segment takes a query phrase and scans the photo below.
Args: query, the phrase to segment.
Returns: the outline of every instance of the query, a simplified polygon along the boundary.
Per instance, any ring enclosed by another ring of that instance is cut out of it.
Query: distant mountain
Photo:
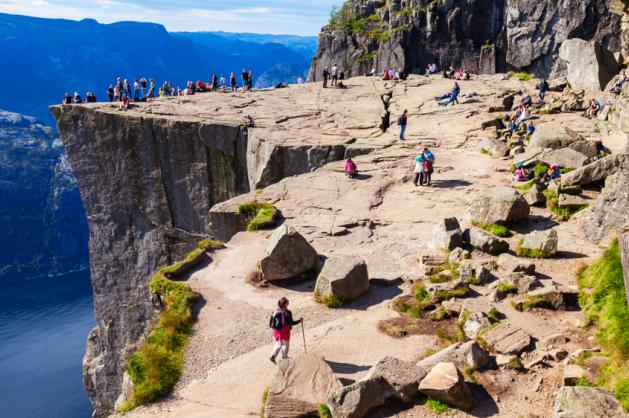
[[[228,76],[231,70],[238,75],[243,68],[252,69],[256,80],[262,76],[263,83],[256,83],[260,88],[293,79],[294,74],[289,74],[287,78],[277,78],[285,75],[274,68],[278,64],[295,69],[300,76],[308,66],[315,39],[287,36],[215,33],[170,33],[161,25],[150,23],[125,22],[101,24],[91,19],[76,21],[57,19],[44,19],[0,13],[0,47],[4,65],[0,66],[0,78],[4,83],[3,93],[0,97],[0,108],[35,116],[47,123],[53,123],[46,105],[60,102],[65,92],[78,91],[84,96],[87,91],[93,91],[100,100],[104,99],[107,86],[118,76],[131,79],[143,77],[153,77],[158,85],[167,79],[182,86],[188,80],[209,80],[212,74]],[[272,74],[264,73],[273,68]]]

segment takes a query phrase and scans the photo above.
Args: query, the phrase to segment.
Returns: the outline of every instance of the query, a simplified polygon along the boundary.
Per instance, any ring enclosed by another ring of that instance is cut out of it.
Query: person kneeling
[[[345,175],[351,178],[355,178],[358,174],[357,167],[354,162],[350,159],[348,158],[345,165]]]

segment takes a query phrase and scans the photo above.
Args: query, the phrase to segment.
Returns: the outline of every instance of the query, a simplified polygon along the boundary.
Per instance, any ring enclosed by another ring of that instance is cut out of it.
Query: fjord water
[[[92,294],[90,283],[89,270],[56,277],[19,281],[0,285],[0,386],[0,405],[4,405],[0,414],[4,418],[18,418],[59,417],[86,418],[91,416],[92,409],[82,385],[82,358],[88,333],[95,323],[92,307]]]

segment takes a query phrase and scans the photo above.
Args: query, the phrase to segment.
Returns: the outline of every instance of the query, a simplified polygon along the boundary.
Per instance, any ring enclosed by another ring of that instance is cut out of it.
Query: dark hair
[[[283,309],[288,303],[289,302],[287,298],[286,297],[282,297],[278,302],[278,307],[281,309]]]

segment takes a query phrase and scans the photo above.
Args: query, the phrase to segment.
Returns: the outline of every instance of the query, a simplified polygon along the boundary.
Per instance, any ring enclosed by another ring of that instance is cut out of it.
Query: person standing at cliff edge
[[[329,76],[329,73],[327,65],[326,68],[325,66],[322,73],[323,81],[323,88],[327,88],[327,84]]]
[[[269,325],[273,330],[273,337],[275,341],[275,344],[271,354],[270,361],[274,363],[276,358],[280,351],[282,352],[282,358],[288,358],[289,346],[292,326],[303,323],[303,317],[296,321],[293,320],[292,312],[288,308],[289,302],[287,298],[283,297],[278,302],[278,308],[277,309],[270,318]]]
[[[404,136],[407,124],[407,110],[405,109],[402,114],[398,119],[397,122],[400,128],[400,132],[399,137],[400,140],[405,140]]]
[[[331,70],[332,81],[331,84],[333,86],[337,85],[338,81],[339,72],[338,68],[336,64],[334,64]]]

